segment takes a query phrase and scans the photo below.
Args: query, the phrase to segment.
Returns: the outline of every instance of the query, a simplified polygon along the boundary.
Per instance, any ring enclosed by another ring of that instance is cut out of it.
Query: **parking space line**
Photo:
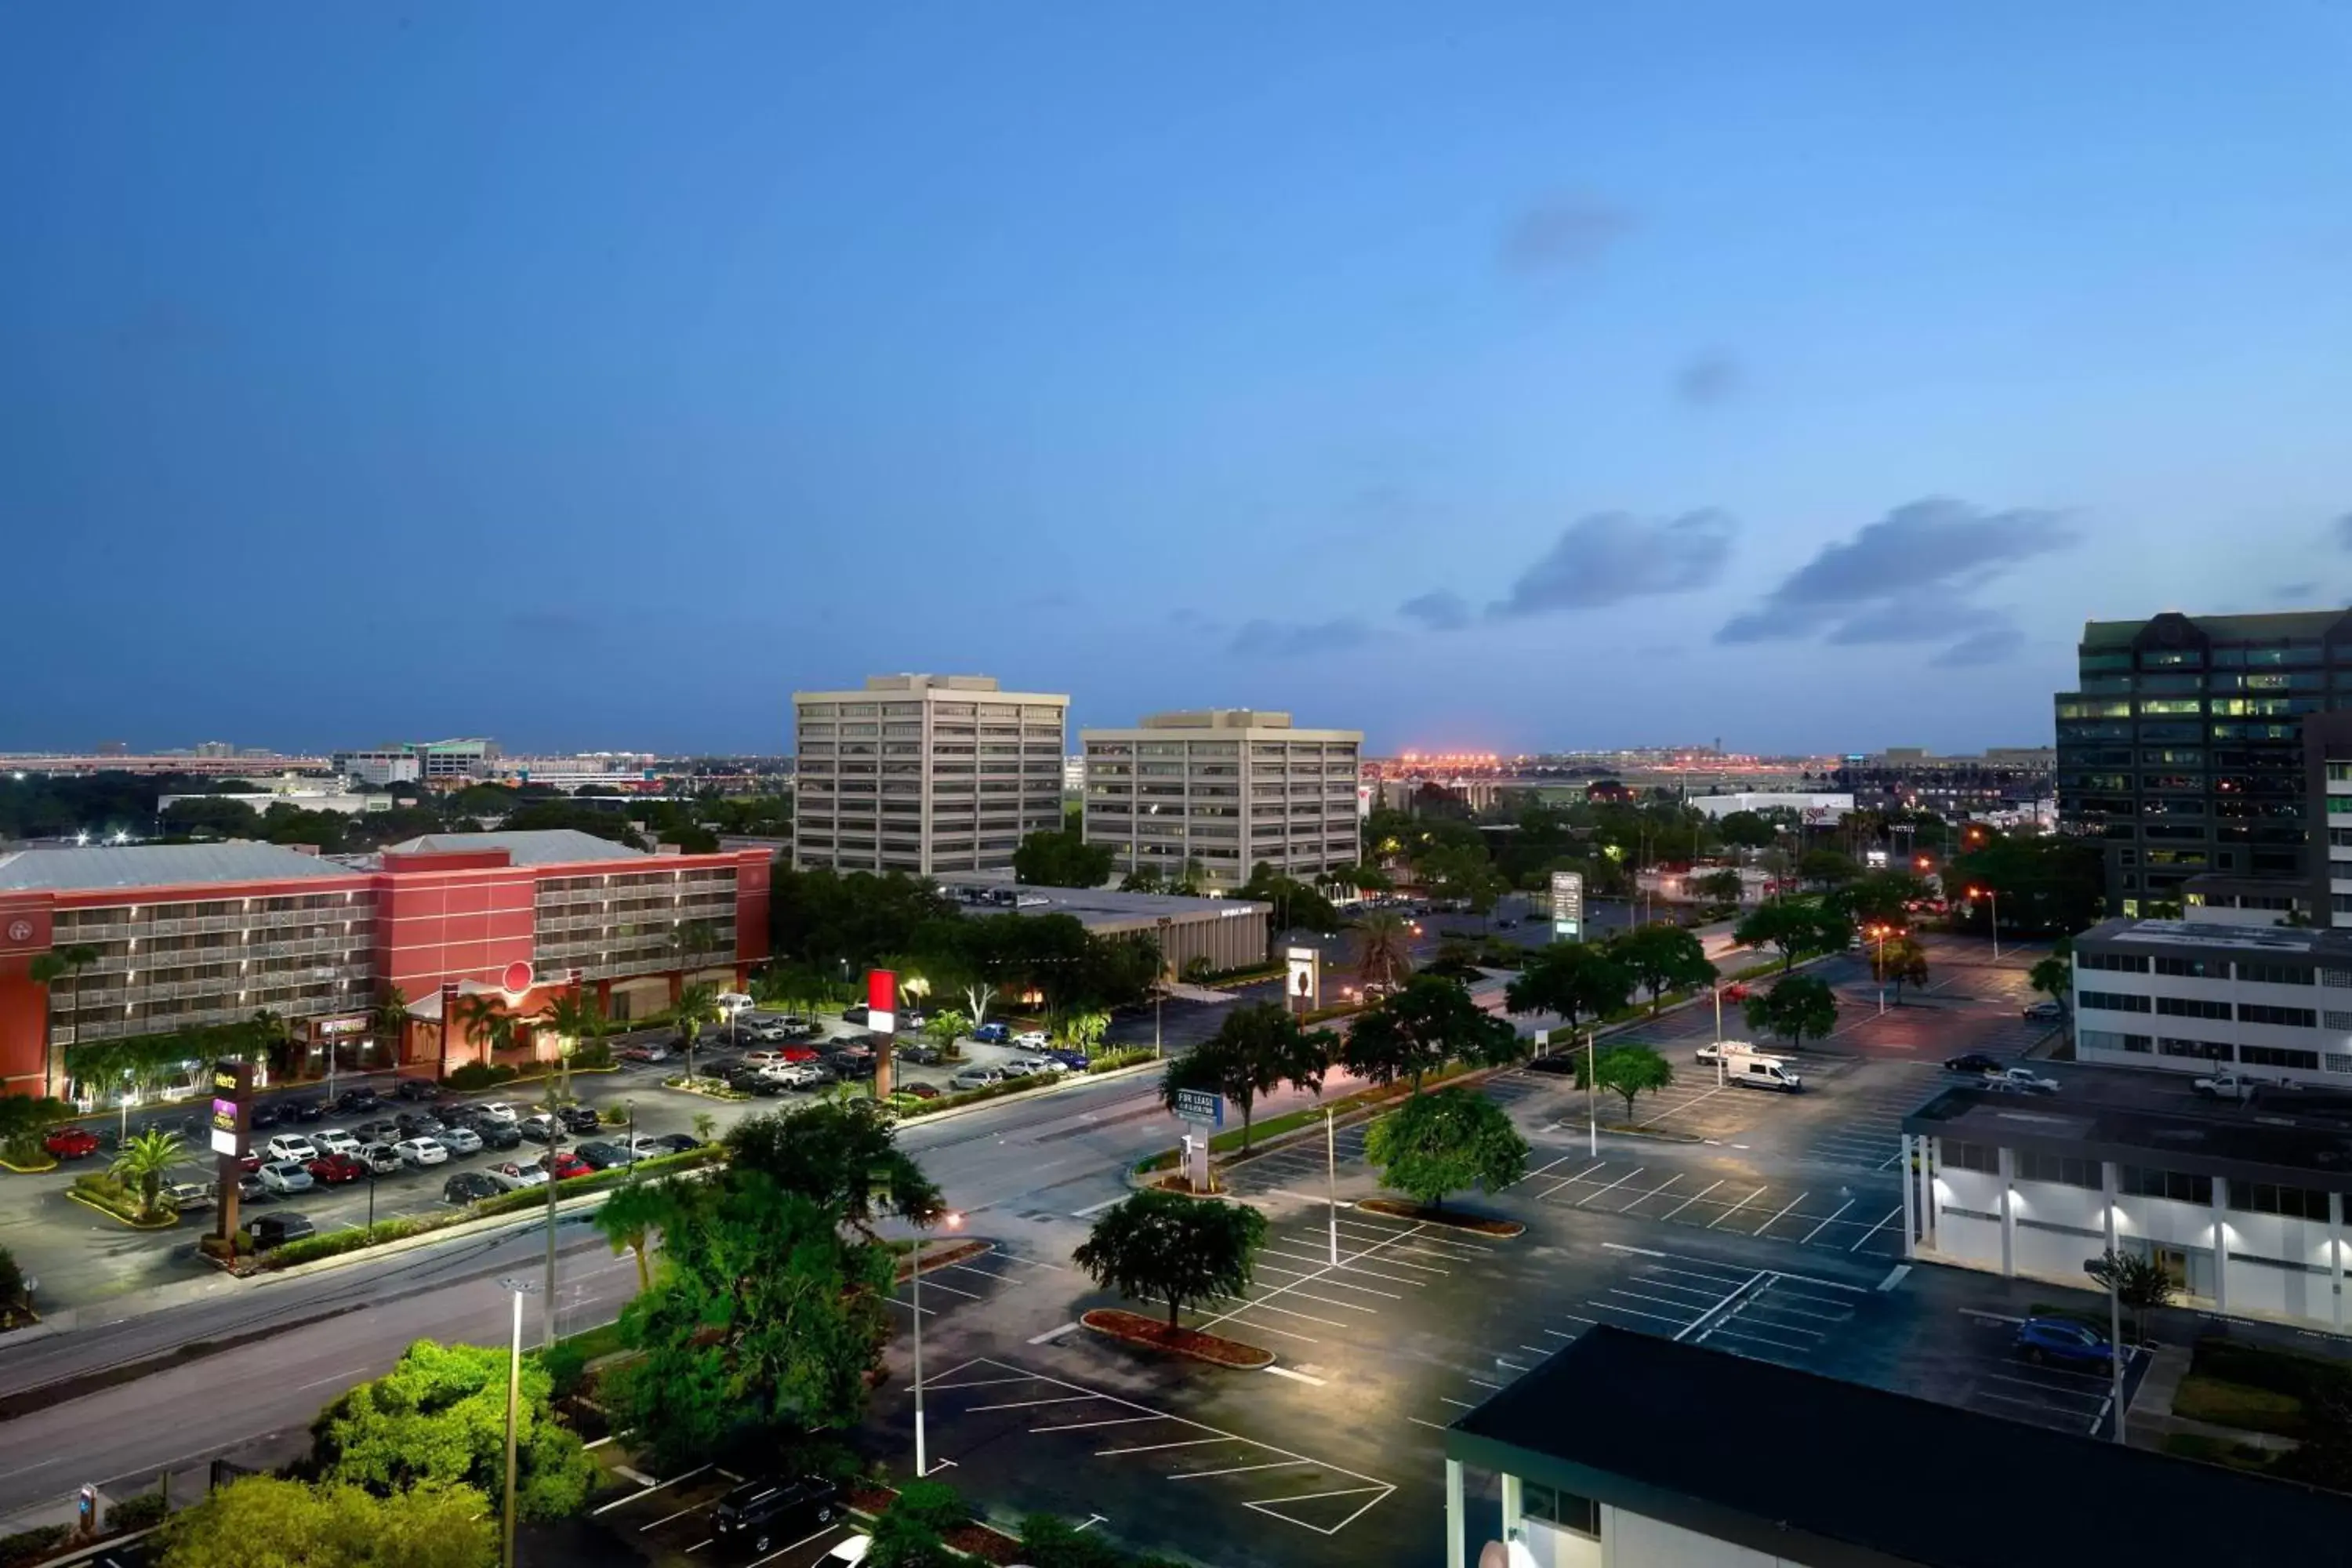
[[[922,1385],[927,1391],[941,1391],[1012,1384],[1034,1381],[1031,1377],[992,1378],[972,1380],[961,1383],[941,1383],[940,1378],[954,1375],[954,1370],[925,1380]]]
[[[1233,1440],[1222,1436],[1218,1436],[1187,1439],[1158,1444],[1116,1447],[1095,1451],[1094,1457],[1112,1457],[1204,1445]]]
[[[1509,1186],[1543,1175],[1561,1164],[1567,1163],[1580,1156],[1571,1152],[1561,1156],[1533,1171],[1526,1173],[1501,1190],[1507,1190]]]
[[[1636,1167],[1625,1175],[1600,1189],[1584,1198],[1579,1200],[1574,1206],[1584,1206],[1642,1173],[1645,1167]]]
[[[1155,1415],[1120,1417],[1030,1428],[1030,1434],[1034,1435],[1156,1421],[1164,1418]]]
[[[1622,1206],[1618,1212],[1623,1214],[1650,1197],[1664,1193],[1678,1184],[1684,1177],[1678,1173],[1664,1184],[1636,1196]]]
[[[1836,1211],[1831,1215],[1818,1224],[1800,1240],[1800,1245],[1809,1245],[1813,1237],[1853,1206],[1854,1200],[1849,1199]]]
[[[1244,1308],[1228,1314],[1228,1318],[1243,1321],[1258,1331],[1297,1341],[1307,1344],[1320,1344],[1321,1341],[1297,1331],[1277,1328],[1254,1320],[1241,1319],[1239,1313],[1249,1309]]]
[[[817,1531],[767,1555],[755,1560],[748,1568],[757,1568],[843,1527],[836,1523],[828,1523]]]
[[[1662,1223],[1672,1218],[1685,1208],[1700,1200],[1723,1184],[1724,1179],[1717,1179],[1704,1189],[1685,1198],[1659,1218]]]
[[[1254,1267],[1260,1270],[1292,1276],[1302,1283],[1312,1280],[1335,1288],[1344,1289],[1392,1300],[1405,1300],[1401,1294],[1328,1277],[1329,1265],[1325,1264],[1318,1279],[1318,1272],[1306,1272],[1261,1264]]]
[[[1780,1211],[1768,1219],[1751,1234],[1759,1236],[1779,1219],[1793,1209],[1810,1194],[1809,1191],[1801,1193]]]
[[[1686,1311],[1694,1310],[1691,1304],[1664,1298],[1647,1295],[1613,1287],[1606,1288],[1608,1294],[1625,1296],[1629,1299],[1644,1300]]]
[[[1220,1299],[1239,1301],[1246,1308],[1272,1311],[1325,1326],[1345,1329],[1352,1326],[1345,1321],[1324,1318],[1267,1304],[1247,1298],[1225,1296]]]
[[[1707,1228],[1714,1228],[1721,1224],[1765,1192],[1768,1188],[1760,1186],[1740,1200],[1715,1220],[1709,1223]]]
[[[1672,1324],[1684,1325],[1687,1320],[1678,1317],[1667,1317],[1664,1315],[1620,1306],[1594,1301],[1589,1303],[1603,1310],[1621,1312],[1633,1316],[1647,1318]]]
[[[1727,1338],[1771,1346],[1778,1349],[1806,1352],[1815,1347],[1811,1345],[1778,1340],[1767,1335],[1759,1335],[1718,1326],[1704,1337],[1707,1339]]]
[[[1857,1251],[1879,1233],[1902,1216],[1902,1209],[1899,1205],[1849,1248],[1849,1252]]]
[[[985,1300],[986,1297],[929,1278],[931,1271],[927,1271],[926,1276],[932,1289],[973,1300]]]
[[[1548,1199],[1563,1188],[1580,1181],[1597,1172],[1606,1168],[1608,1162],[1599,1162],[1576,1175],[1563,1180],[1538,1196],[1543,1199]]]
[[[1025,1408],[1041,1405],[1086,1401],[1102,1396],[1092,1394],[1079,1395],[1007,1403],[982,1406],[970,1407],[964,1414],[972,1414],[1008,1409]]]

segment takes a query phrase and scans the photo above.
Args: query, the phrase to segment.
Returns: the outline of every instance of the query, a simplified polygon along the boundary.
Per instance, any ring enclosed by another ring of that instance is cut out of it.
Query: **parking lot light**
[[[925,1422],[922,1398],[923,1393],[920,1288],[923,1248],[928,1237],[919,1229],[914,1247],[912,1292],[913,1318],[916,1465],[916,1478],[922,1479],[928,1472]],[[959,1211],[949,1211],[939,1217],[939,1223],[950,1231],[961,1228],[965,1216]]]

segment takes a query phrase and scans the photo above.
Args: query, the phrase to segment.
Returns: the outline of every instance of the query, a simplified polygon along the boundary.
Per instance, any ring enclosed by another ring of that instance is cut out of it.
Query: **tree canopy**
[[[1100,888],[1108,880],[1116,855],[1108,846],[1089,846],[1076,830],[1034,831],[1024,838],[1014,851],[1013,868],[1017,881],[1034,885],[1079,889]]]
[[[1366,1133],[1367,1162],[1382,1169],[1381,1184],[1435,1207],[1442,1207],[1446,1194],[1475,1187],[1492,1194],[1524,1175],[1529,1146],[1499,1106],[1483,1095],[1454,1087],[1410,1097],[1398,1109],[1374,1121]]]
[[[1655,1047],[1628,1042],[1591,1053],[1589,1072],[1585,1054],[1573,1057],[1578,1087],[1590,1089],[1595,1087],[1619,1094],[1624,1099],[1629,1121],[1639,1093],[1657,1091],[1672,1084],[1674,1074],[1672,1065]]]
[[[1990,828],[1970,828],[1983,836],[1981,845],[1955,858],[1941,878],[1958,925],[1979,934],[1990,934],[1992,900],[1968,897],[1973,889],[1997,894],[2002,935],[2070,935],[2097,921],[2105,908],[2104,860],[2097,840],[2069,837],[2010,837]]]
[[[1611,955],[1650,994],[1652,1014],[1655,1016],[1666,990],[1712,984],[1717,969],[1705,955],[1704,944],[1696,934],[1677,925],[1656,923],[1633,928],[1609,943]]]
[[[1572,1032],[1586,1019],[1599,1020],[1624,1007],[1633,988],[1633,975],[1606,948],[1584,942],[1558,942],[1538,950],[1506,989],[1506,1005],[1513,1014],[1551,1014],[1561,1017]]]
[[[1417,1093],[1424,1075],[1456,1058],[1479,1065],[1499,1065],[1516,1059],[1519,1050],[1518,1036],[1509,1022],[1480,1008],[1462,984],[1442,976],[1423,973],[1354,1020],[1339,1054],[1349,1072],[1381,1086],[1404,1077]]]
[[[1764,903],[1744,917],[1734,929],[1734,939],[1745,947],[1774,947],[1781,955],[1783,973],[1789,973],[1797,958],[1843,950],[1852,940],[1853,926],[1843,914],[1816,900],[1779,898]]]
[[[1182,1055],[1171,1058],[1162,1075],[1162,1103],[1174,1110],[1180,1089],[1207,1089],[1223,1096],[1239,1107],[1243,1121],[1243,1149],[1248,1149],[1255,1105],[1258,1099],[1287,1083],[1318,1091],[1338,1042],[1330,1031],[1306,1029],[1293,1013],[1277,1004],[1261,1002],[1227,1010],[1215,1035]]]
[[[870,1100],[819,1101],[793,1110],[745,1118],[730,1129],[723,1140],[733,1172],[759,1172],[783,1192],[804,1196],[858,1228],[870,1228],[879,1210],[923,1226],[933,1222],[945,1210],[941,1194],[913,1159],[898,1148],[892,1130]]]
[[[427,1485],[382,1497],[348,1484],[308,1485],[261,1474],[238,1479],[169,1521],[163,1533],[162,1568],[488,1568],[499,1556],[497,1516],[484,1493],[467,1487]]]
[[[1768,992],[1751,995],[1742,1005],[1749,1028],[1780,1035],[1797,1047],[1806,1037],[1822,1038],[1836,1026],[1836,995],[1825,982],[1814,976],[1787,974],[1777,980]]]
[[[1073,1260],[1099,1286],[1139,1300],[1167,1300],[1170,1327],[1178,1327],[1183,1305],[1220,1295],[1239,1297],[1251,1280],[1255,1254],[1265,1240],[1267,1225],[1265,1215],[1253,1206],[1159,1191],[1138,1192],[1098,1215],[1087,1240],[1074,1250]]]

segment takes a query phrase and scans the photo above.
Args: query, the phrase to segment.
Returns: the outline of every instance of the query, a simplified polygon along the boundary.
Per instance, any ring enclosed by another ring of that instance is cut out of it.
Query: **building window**
[[[2237,1010],[2238,1019],[2242,1022],[2290,1027],[2313,1028],[2317,1026],[2318,1017],[2315,1009],[2286,1007],[2255,1004],[2239,1004]]]
[[[2231,1016],[2231,1004],[2198,998],[2159,997],[2155,999],[2155,1012],[2165,1016],[2226,1020]],[[2147,999],[2140,998],[2142,1011],[2147,1009]]]
[[[2352,1033],[2352,1012],[2329,1011],[2323,1014],[2323,1026],[2332,1032]]]
[[[2235,1211],[2271,1214],[2326,1222],[2329,1213],[2328,1194],[2326,1191],[2269,1184],[2232,1182],[2226,1195],[2226,1207]]]
[[[1599,1506],[1593,1500],[1554,1488],[1523,1480],[1521,1486],[1523,1515],[1594,1540],[1600,1539]]]
[[[2283,1068],[2309,1071],[2319,1070],[2319,1055],[2316,1051],[2244,1045],[2238,1047],[2239,1060],[2244,1066]]]
[[[2158,1053],[2171,1057],[2225,1061],[2231,1058],[2231,1047],[2226,1043],[2176,1037],[2158,1037]]]
[[[2075,956],[2079,967],[2091,970],[2145,973],[2149,971],[2150,962],[2147,956],[2085,950]]]
[[[1947,1168],[1964,1169],[1995,1174],[1999,1173],[1999,1151],[1995,1146],[1946,1139],[1942,1143],[1939,1163]]]
[[[2140,1053],[2152,1053],[2154,1041],[2149,1036],[2084,1029],[2078,1032],[2078,1042],[2082,1049],[2088,1051],[2105,1050]]]
[[[2210,1207],[2212,1196],[2212,1180],[2210,1176],[2127,1165],[2118,1167],[2118,1194],[2162,1198]]]
[[[2210,976],[2213,961],[2199,958],[2186,958],[2160,956],[2155,960],[2155,973],[2174,977],[2204,978]]]
[[[2237,966],[2237,977],[2241,982],[2294,985],[2311,985],[2314,982],[2314,972],[2309,965],[2264,963],[2241,962]]]
[[[2084,992],[2079,994],[2078,1002],[2082,1009],[2144,1013],[2151,1011],[2150,999],[2144,995]],[[2222,1004],[2222,1016],[2227,1017],[2227,1004]]]
[[[2021,1150],[2016,1152],[2014,1162],[2015,1175],[2019,1179],[2069,1185],[2095,1190],[2102,1186],[2100,1162],[2053,1155]]]

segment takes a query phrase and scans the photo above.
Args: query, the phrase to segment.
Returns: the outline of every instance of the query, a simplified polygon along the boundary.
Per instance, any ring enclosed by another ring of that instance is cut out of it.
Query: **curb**
[[[130,1219],[97,1203],[68,1188],[65,1194],[68,1200],[92,1211],[103,1215],[126,1227],[138,1232],[152,1233],[179,1228],[179,1216],[175,1211],[169,1223],[143,1222]]]
[[[996,1105],[1011,1102],[1032,1103],[1086,1085],[1118,1081],[1165,1067],[1165,1058],[1097,1073],[1062,1074],[1056,1080],[1037,1089],[994,1096],[915,1117],[901,1116],[896,1125],[902,1131],[956,1119]]]

